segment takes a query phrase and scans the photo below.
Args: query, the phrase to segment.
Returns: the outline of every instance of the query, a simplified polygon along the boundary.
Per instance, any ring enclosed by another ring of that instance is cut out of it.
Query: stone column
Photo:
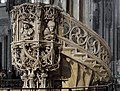
[[[6,68],[5,67],[5,65],[4,60],[5,62],[4,58],[5,54],[4,56],[5,52],[4,54],[4,44],[5,40],[4,42],[4,36],[1,37],[2,41],[2,69]]]
[[[80,6],[79,0],[73,0],[73,15],[78,21],[79,19],[79,12],[80,14],[79,10]]]
[[[59,0],[62,2],[62,6],[66,13],[67,1],[65,0]]]
[[[50,4],[50,0],[43,0],[43,3],[48,4]]]
[[[84,8],[83,13],[83,23],[84,23],[91,28],[93,27],[93,12],[95,8],[95,6],[93,0],[85,0],[83,1],[84,5],[83,3],[83,10]]]
[[[83,7],[83,23],[86,23],[84,24],[89,25],[88,20],[89,22],[89,14],[88,16],[89,8],[89,0],[84,0],[83,4],[84,2]]]

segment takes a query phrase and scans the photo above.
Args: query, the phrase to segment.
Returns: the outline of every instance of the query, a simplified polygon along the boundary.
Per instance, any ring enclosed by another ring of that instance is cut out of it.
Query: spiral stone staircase
[[[63,27],[62,32],[64,33],[60,33],[63,35],[58,35],[59,40],[60,40],[62,45],[62,49],[61,54],[65,56],[70,64],[71,66],[72,74],[71,72],[71,77],[68,79],[67,84],[63,83],[65,87],[66,86],[87,86],[95,84],[98,81],[108,82],[111,76],[111,72],[109,68],[109,64],[111,60],[111,55],[110,50],[105,41],[97,34],[92,30],[90,29],[82,23],[69,16],[63,14],[64,19],[63,22]],[[69,62],[73,61],[72,62],[72,63]]]
[[[50,77],[49,75],[55,75],[54,76],[53,80],[60,80],[62,83],[62,87],[74,87],[95,85],[99,85],[98,81],[99,82],[108,82],[111,76],[111,72],[109,68],[109,66],[111,59],[111,53],[109,48],[104,40],[96,33],[91,29],[90,29],[81,22],[66,14],[63,11],[59,6],[47,5],[39,3],[31,4],[26,3],[15,7],[11,12],[12,19],[13,33],[12,52],[13,64],[22,74],[21,79],[23,80],[24,84],[23,83],[23,88],[39,88],[54,87]],[[50,74],[50,72],[53,72],[53,74]],[[23,26],[26,25],[28,26]]]

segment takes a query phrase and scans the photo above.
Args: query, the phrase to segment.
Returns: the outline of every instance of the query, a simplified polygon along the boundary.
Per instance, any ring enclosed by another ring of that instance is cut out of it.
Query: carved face
[[[52,33],[54,29],[54,27],[52,26],[50,26],[49,29]]]

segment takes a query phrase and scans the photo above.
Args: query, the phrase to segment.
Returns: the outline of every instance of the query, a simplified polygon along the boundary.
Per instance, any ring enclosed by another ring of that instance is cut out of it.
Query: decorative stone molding
[[[60,22],[60,12],[62,11],[50,5],[40,4],[42,3],[30,4],[26,4],[28,3],[17,6],[15,6],[13,10],[11,12],[11,18],[13,30],[13,37],[12,35],[13,42],[11,43],[12,55],[12,62],[18,70],[22,72],[22,74],[21,79],[24,81],[23,88],[33,88],[37,87],[38,88],[42,87],[42,88],[47,86],[45,82],[46,82],[46,79],[48,76],[47,72],[55,70],[59,68],[60,57],[59,52],[59,48],[58,50],[59,45],[57,42],[58,40],[56,36],[58,32],[58,25]]]

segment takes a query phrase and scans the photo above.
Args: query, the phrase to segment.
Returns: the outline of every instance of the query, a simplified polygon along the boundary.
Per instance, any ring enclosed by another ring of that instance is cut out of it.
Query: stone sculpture
[[[55,36],[55,31],[58,25],[59,21],[56,21],[56,17],[60,12],[60,10],[56,10],[56,9],[50,6],[50,7],[44,5],[39,3],[35,4],[25,4],[17,6],[11,11],[12,19],[13,33],[12,52],[13,63],[19,71],[21,71],[23,75],[21,77],[22,80],[24,81],[23,88],[33,88],[37,87],[38,88],[42,87],[43,88],[47,86],[46,81],[46,79],[48,76],[47,72],[50,71],[55,70],[59,68],[59,61],[60,61],[59,57],[59,53],[55,55],[55,51],[57,51],[59,52],[57,44]]]

